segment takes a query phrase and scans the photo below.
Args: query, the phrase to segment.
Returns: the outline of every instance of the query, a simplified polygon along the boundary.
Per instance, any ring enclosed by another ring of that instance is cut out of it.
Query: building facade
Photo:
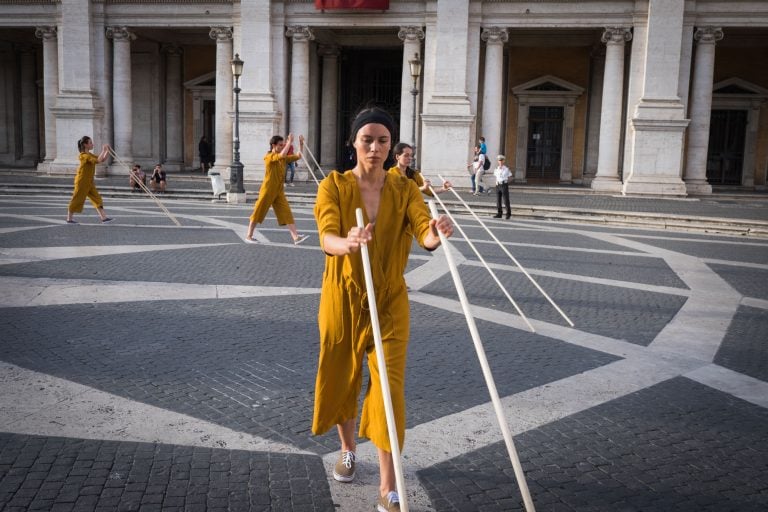
[[[230,62],[237,53],[244,62],[239,99],[240,152],[246,179],[260,179],[269,138],[275,134],[304,134],[315,159],[327,170],[343,166],[350,119],[358,109],[372,102],[386,107],[399,121],[399,139],[415,144],[419,165],[428,176],[441,175],[461,185],[474,143],[484,135],[490,155],[504,153],[518,183],[577,183],[616,193],[681,196],[710,193],[713,186],[765,189],[768,160],[768,6],[765,0],[461,0],[391,1],[387,10],[318,10],[312,0],[3,0],[0,4],[0,142],[0,168],[33,168],[52,173],[73,173],[77,165],[76,139],[91,134],[96,144],[111,142],[122,163],[161,164],[170,172],[199,168],[198,141],[204,136],[214,143],[215,169],[228,176],[233,153],[234,81]],[[127,173],[125,166],[116,161],[99,168],[99,174]],[[421,73],[414,79],[409,61],[423,62]]]

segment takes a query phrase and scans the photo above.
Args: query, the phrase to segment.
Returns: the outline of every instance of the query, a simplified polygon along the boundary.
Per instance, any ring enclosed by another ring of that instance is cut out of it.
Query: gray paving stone
[[[685,297],[574,281],[536,275],[536,280],[580,330],[647,346],[674,316],[685,303]],[[496,275],[527,317],[558,324],[566,325],[564,320],[522,273],[494,270]],[[513,307],[484,268],[461,265],[460,270],[465,290],[473,304],[515,313]],[[445,276],[422,289],[427,293],[458,300],[451,276]]]
[[[699,510],[760,511],[768,508],[768,447],[763,441],[768,435],[768,411],[684,378],[679,377],[516,436],[515,442],[537,510],[598,511],[611,510],[642,511]],[[501,442],[418,472],[419,478],[439,510],[480,510],[499,511],[524,510],[505,445]],[[675,441],[658,448],[658,440],[671,438]],[[731,479],[724,487],[733,491],[730,495],[716,484]],[[620,428],[605,430],[606,423],[613,423]],[[507,491],[506,499],[499,496]]]
[[[714,359],[715,363],[731,370],[768,382],[768,349],[765,344],[768,339],[768,316],[765,310],[744,306],[740,306],[729,327],[726,335]]]
[[[768,264],[768,243],[761,245],[755,245],[739,244],[740,241],[755,243],[765,241],[751,239],[747,240],[736,238],[725,240],[721,243],[711,240],[707,236],[705,244],[700,242],[703,238],[693,241],[669,240],[661,238],[652,239],[644,238],[636,240],[641,243],[700,258],[715,259],[764,264]]]
[[[20,477],[9,476],[8,471],[0,471],[0,489],[13,489],[8,492],[0,492],[0,510],[11,510],[16,507],[70,510],[95,510],[100,507],[115,510],[139,510],[156,506],[185,508],[188,498],[200,490],[203,501],[195,498],[189,500],[190,505],[199,504],[249,510],[253,497],[268,510],[284,509],[314,511],[330,511],[333,507],[322,461],[316,456],[220,450],[155,444],[82,440],[0,433],[0,451],[4,459],[24,459],[38,457],[42,450],[55,451],[56,462],[70,471],[76,469],[76,460],[68,455],[73,450],[98,451],[105,445],[117,449],[112,451],[114,467],[113,480],[118,482],[118,487],[66,485],[61,488],[24,488],[14,484]],[[233,473],[228,468],[209,466],[210,474],[217,474],[222,484],[219,488],[194,488],[190,480],[174,480],[166,477],[162,485],[139,488],[131,485],[131,475],[147,472],[145,460],[153,467],[154,455],[161,452],[185,459],[190,451],[201,460],[217,459],[228,467],[224,461],[230,458],[249,479],[260,484],[254,488],[239,486],[229,480]],[[275,471],[274,467],[291,467],[290,473]],[[291,489],[286,494],[282,489]]]
[[[205,284],[313,287],[320,288],[324,261],[320,252],[294,249],[286,253],[284,248],[264,246],[259,248],[258,258],[254,256],[253,246],[243,244],[188,249],[153,251],[115,255],[75,258],[0,266],[0,275],[8,275],[28,277],[56,277],[64,279],[93,279],[131,281],[145,281]]]
[[[768,273],[768,269],[759,269],[716,264],[709,263],[709,266],[721,277],[725,280],[740,293],[745,296],[764,300],[768,300]]]
[[[682,288],[687,287],[661,258],[581,252],[543,247],[507,247],[509,251],[525,269],[539,269],[576,275]],[[484,245],[479,250],[486,262],[514,266],[514,262],[496,245]],[[467,243],[458,238],[452,244],[470,261],[480,261]]]

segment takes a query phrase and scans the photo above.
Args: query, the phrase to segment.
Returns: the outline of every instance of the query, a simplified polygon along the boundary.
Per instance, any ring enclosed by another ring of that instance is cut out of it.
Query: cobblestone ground
[[[328,477],[339,450],[336,434],[310,435],[317,351],[316,313],[324,261],[310,209],[293,209],[299,229],[311,238],[297,248],[271,215],[258,231],[259,245],[242,242],[250,208],[181,200],[165,201],[183,227],[176,227],[153,203],[140,198],[110,199],[105,206],[115,222],[101,226],[88,204],[77,225],[63,224],[67,197],[0,195],[0,510],[188,510],[359,511],[373,508],[378,483],[375,447],[360,439],[357,480],[343,485]],[[768,293],[768,240],[540,222],[486,220],[494,234],[574,323],[573,329],[474,219],[458,216],[463,229],[536,330],[531,332],[466,241],[457,234],[452,247],[537,511],[768,511]],[[407,373],[407,432],[403,460],[411,511],[524,511],[522,498],[442,250],[430,254],[415,248],[407,270],[411,301],[411,336]],[[666,202],[645,202],[643,208],[664,213]]]

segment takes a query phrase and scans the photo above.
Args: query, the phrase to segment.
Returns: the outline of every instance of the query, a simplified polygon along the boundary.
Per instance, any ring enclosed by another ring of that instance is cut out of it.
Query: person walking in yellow
[[[431,197],[434,194],[430,191],[431,181],[428,179],[424,179],[420,171],[410,167],[413,157],[413,147],[408,144],[403,142],[398,142],[394,148],[394,154],[396,165],[390,168],[389,172],[404,176],[414,181],[421,192]],[[448,181],[444,181],[442,188],[434,188],[435,192],[439,194],[447,190],[453,185]]]
[[[102,150],[98,156],[91,153],[94,146],[92,139],[84,135],[77,143],[79,152],[79,166],[75,176],[73,193],[68,208],[66,220],[67,224],[77,224],[73,217],[75,213],[81,213],[87,197],[96,209],[102,223],[108,223],[112,221],[106,214],[103,208],[103,201],[94,183],[95,169],[97,163],[101,163],[108,158],[110,147],[107,143],[103,145]]]
[[[333,172],[320,183],[315,208],[320,244],[326,256],[318,317],[320,347],[312,430],[317,436],[336,425],[341,444],[341,454],[332,474],[338,482],[351,482],[355,476],[355,428],[358,399],[361,390],[363,357],[367,355],[370,377],[363,405],[359,435],[370,439],[378,449],[380,480],[377,510],[387,512],[400,510],[393,464],[367,299],[363,264],[358,252],[362,244],[368,245],[398,440],[401,448],[405,437],[405,368],[409,331],[409,303],[403,274],[406,264],[411,238],[402,235],[408,229],[424,249],[433,250],[440,245],[439,232],[451,237],[454,227],[446,215],[432,220],[414,181],[384,170],[384,163],[390,153],[395,123],[387,112],[376,107],[359,112],[352,125],[351,138],[357,159],[356,167],[343,173]],[[363,209],[366,227],[357,227],[355,212],[358,207]]]
[[[287,140],[277,134],[270,139],[270,151],[264,156],[265,168],[265,174],[253,212],[251,216],[245,240],[250,243],[259,243],[252,238],[256,225],[262,223],[271,206],[273,209],[279,225],[287,225],[295,245],[301,244],[309,237],[298,233],[295,224],[294,219],[283,188],[285,173],[287,164],[300,159],[304,144],[303,136],[299,136],[300,147],[298,154],[288,155],[288,150],[293,141],[293,135],[288,133]]]

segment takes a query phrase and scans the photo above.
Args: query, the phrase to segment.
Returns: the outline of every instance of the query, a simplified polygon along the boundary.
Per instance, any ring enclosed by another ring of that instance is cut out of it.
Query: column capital
[[[287,27],[286,32],[286,37],[292,38],[293,42],[302,42],[314,40],[315,37],[310,27],[301,25],[293,25]]]
[[[606,27],[605,28],[601,37],[601,41],[606,44],[620,44],[622,45],[632,39],[632,33],[629,27]]]
[[[233,38],[233,32],[231,27],[216,26],[210,28],[209,37],[212,39],[217,41],[217,43],[231,41]]]
[[[136,35],[130,31],[127,27],[123,26],[110,26],[106,28],[106,37],[110,39],[123,41],[127,40],[128,42],[132,41],[136,39]]]
[[[481,35],[481,40],[485,41],[488,44],[503,44],[509,40],[508,31],[506,28],[495,26],[489,27],[483,27]]]
[[[719,27],[705,26],[707,27],[698,27],[694,34],[694,40],[701,44],[714,44],[718,41],[722,40],[724,36],[723,30]]]
[[[39,26],[35,28],[35,36],[44,40],[51,40],[57,38],[57,26]]]
[[[325,44],[320,44],[317,51],[320,56],[324,57],[328,56],[329,57],[337,57],[341,54],[339,48],[337,45]]]
[[[400,28],[398,34],[399,39],[405,42],[416,42],[425,39],[425,34],[423,28],[419,26],[404,26]]]

